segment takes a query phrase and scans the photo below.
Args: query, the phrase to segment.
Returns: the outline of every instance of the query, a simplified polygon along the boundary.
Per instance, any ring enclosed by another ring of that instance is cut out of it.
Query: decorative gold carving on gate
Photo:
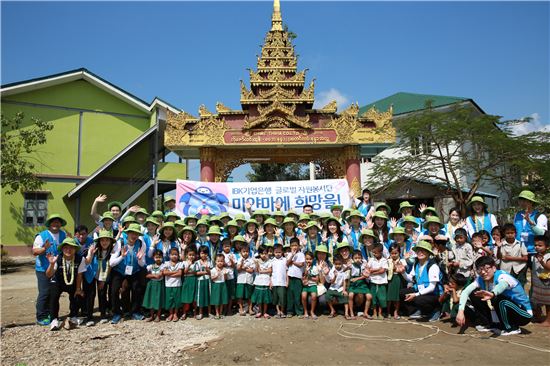
[[[355,131],[361,127],[361,125],[356,117],[349,112],[347,113],[343,113],[339,116],[335,117],[331,117],[331,119],[326,125],[327,128],[333,128],[336,132],[338,136],[338,143],[351,143],[355,140],[351,137]]]
[[[216,111],[219,115],[219,113],[223,113],[232,112],[232,110],[228,107],[223,104],[224,103],[218,102],[216,104]]]
[[[200,136],[204,142],[203,145],[223,145],[224,141],[223,137],[225,132],[228,128],[223,118],[219,119],[212,115],[206,118],[202,118],[195,126],[192,131],[194,135],[198,137]]]
[[[209,117],[213,116],[213,113],[208,110],[204,104],[201,104],[199,108],[199,116],[202,118]]]
[[[337,109],[337,101],[335,100],[333,100],[319,110],[322,112],[327,113],[336,113]]]
[[[380,112],[373,106],[360,116],[360,117],[374,122],[377,128],[386,127],[387,125],[391,125],[391,120],[393,116],[393,106],[390,106],[388,110],[384,112]]]

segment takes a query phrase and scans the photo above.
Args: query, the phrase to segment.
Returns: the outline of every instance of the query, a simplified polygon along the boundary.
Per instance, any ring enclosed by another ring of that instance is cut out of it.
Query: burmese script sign
[[[244,133],[242,131],[234,130],[230,130],[225,132],[223,137],[226,144],[300,144],[323,143],[333,143],[337,141],[337,134],[335,130],[331,129],[315,129],[311,130],[297,129],[266,129],[264,130],[252,131]]]

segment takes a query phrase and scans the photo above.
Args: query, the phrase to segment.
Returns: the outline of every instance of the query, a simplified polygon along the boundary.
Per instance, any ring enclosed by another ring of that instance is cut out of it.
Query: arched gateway
[[[202,104],[199,109],[199,118],[185,112],[169,114],[165,134],[165,146],[185,158],[201,158],[201,181],[225,181],[235,167],[248,162],[299,163],[316,162],[336,178],[346,178],[351,189],[360,192],[360,158],[373,155],[395,141],[395,131],[391,124],[392,110],[380,112],[373,108],[358,116],[359,109],[358,104],[353,104],[341,113],[337,113],[336,100],[319,109],[313,109],[314,99],[314,80],[305,88],[305,70],[297,72],[297,60],[289,33],[283,29],[279,0],[274,0],[271,30],[266,35],[261,54],[257,61],[257,71],[250,70],[250,90],[241,80],[241,110],[233,110],[218,102],[215,113],[211,112]]]

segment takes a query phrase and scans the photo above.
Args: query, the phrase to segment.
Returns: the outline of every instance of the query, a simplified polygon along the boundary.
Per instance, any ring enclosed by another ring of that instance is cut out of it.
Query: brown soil
[[[528,360],[530,364],[545,365],[550,358],[550,353],[528,348],[523,345],[550,351],[550,329],[531,324],[523,328],[524,334],[508,337],[492,337],[469,328],[465,335],[457,335],[458,329],[441,322],[420,325],[399,321],[345,321],[341,316],[332,320],[322,315],[319,320],[281,319],[258,320],[248,317],[233,316],[220,320],[205,319],[173,323],[151,323],[127,321],[115,326],[109,324],[52,333],[47,328],[34,325],[14,326],[33,323],[36,279],[32,268],[28,267],[1,277],[2,321],[1,349],[1,363],[6,365],[21,364],[93,364],[104,363],[124,364],[225,365],[229,364],[312,365],[421,364],[425,365],[446,364],[519,365]],[[62,311],[67,311],[67,299],[62,299]],[[397,338],[417,341],[391,341]],[[382,341],[380,336],[391,337]]]

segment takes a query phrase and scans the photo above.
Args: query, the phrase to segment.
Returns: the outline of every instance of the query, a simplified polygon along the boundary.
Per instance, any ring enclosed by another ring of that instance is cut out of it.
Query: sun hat
[[[330,209],[331,213],[334,210],[338,210],[342,211],[344,206],[339,204],[335,204],[331,206]]]
[[[271,216],[274,218],[277,217],[285,217],[285,216],[284,212],[283,212],[279,210],[278,211],[274,211]]]
[[[233,238],[233,242],[241,242],[246,243],[246,242],[245,238],[241,235],[237,235]]]
[[[400,214],[401,212],[404,208],[414,208],[414,205],[410,204],[408,201],[404,201],[400,203],[398,211]]]
[[[293,225],[295,228],[297,224],[296,223],[294,219],[290,217],[285,217],[285,219],[284,219],[282,224],[283,226],[288,223],[294,224]]]
[[[408,215],[410,216],[405,216],[403,219],[403,224],[407,222],[409,222],[413,224],[413,227],[418,227],[419,225],[417,221],[416,222],[416,217],[412,216]]]
[[[423,225],[424,229],[428,229],[429,224],[432,223],[436,223],[439,225],[440,229],[443,225],[440,220],[437,216],[431,216],[427,218]]]
[[[216,225],[214,225],[209,228],[207,235],[212,235],[216,234],[218,235],[222,235],[222,233],[220,227]]]
[[[377,203],[375,207],[375,211],[378,211],[380,207],[385,207],[387,211],[387,214],[391,213],[391,209],[390,206],[385,203]]]
[[[206,219],[202,218],[197,221],[196,226],[197,228],[200,225],[205,225],[208,229],[210,226],[210,225]]]
[[[434,253],[432,249],[432,244],[426,241],[422,240],[421,240],[411,249],[416,252],[417,251],[420,249],[426,250],[427,251],[432,255],[434,255]]]
[[[225,228],[233,227],[237,227],[235,228],[239,229],[239,226],[237,221],[235,220],[230,220],[230,222],[229,220],[225,226]]]
[[[257,221],[253,219],[248,219],[250,220],[246,221],[245,225],[248,226],[249,224],[253,224],[257,227],[255,228],[259,228],[259,225]]]
[[[106,219],[111,219],[109,220],[115,221],[115,219],[111,212],[109,211],[107,211],[103,213],[100,219],[100,222],[102,222]]]
[[[433,207],[429,206],[424,209],[421,214],[422,218],[425,219],[428,212],[432,212],[434,215],[438,217],[439,216],[437,210]]]
[[[134,216],[129,215],[125,217],[122,222],[124,223],[122,224],[131,223],[136,223],[136,220]]]
[[[123,204],[120,201],[113,201],[109,202],[107,206],[109,211],[114,206],[120,207],[118,208],[122,209]]]
[[[372,229],[365,229],[361,231],[361,234],[358,241],[362,243],[363,239],[363,237],[368,236],[372,237],[376,239],[377,239],[377,237],[374,233]]]
[[[112,232],[108,230],[100,230],[97,237],[93,240],[97,243],[103,238],[109,238],[112,243],[116,242],[116,240],[113,236]]]
[[[376,211],[373,216],[373,218],[381,218],[387,220],[388,220],[388,216],[384,212],[380,211]]]
[[[353,217],[358,217],[362,220],[364,220],[364,217],[359,210],[352,210],[348,216],[347,216],[346,220],[348,220],[348,221]]]
[[[128,228],[123,231],[127,233],[130,232],[134,232],[140,234],[142,234],[141,226],[139,224],[135,223],[131,223],[128,227]]]
[[[276,229],[278,226],[278,225],[275,219],[273,218],[269,218],[264,221],[263,226],[264,228],[267,225],[273,225]]]
[[[321,244],[316,247],[315,254],[318,252],[327,253],[328,253],[328,249],[326,245]]]
[[[177,235],[174,222],[165,222],[161,228],[159,230],[159,234],[163,235],[165,229],[168,228],[172,228]]]
[[[471,206],[473,203],[478,202],[482,204],[486,207],[487,207],[487,205],[484,200],[481,196],[473,196],[468,203],[468,206]]]
[[[66,226],[67,223],[65,219],[62,218],[60,214],[54,213],[55,214],[51,214],[46,221],[45,224],[46,227],[49,227],[51,223],[54,219],[58,219],[61,223],[61,227]]]
[[[244,214],[240,213],[239,213],[235,215],[234,220],[238,222],[238,221],[242,221],[246,222],[246,219]]]
[[[306,225],[304,229],[304,230],[308,231],[307,230],[313,227],[316,227],[318,230],[319,228],[316,221],[309,221]]]
[[[539,203],[539,202],[536,198],[535,194],[531,191],[527,190],[524,190],[520,192],[520,194],[515,198],[520,199],[522,199],[530,201],[535,203]]]
[[[309,214],[306,214],[304,213],[299,215],[298,222],[300,221],[304,221],[305,220],[310,221],[311,219]]]
[[[351,249],[351,247],[349,243],[346,239],[344,239],[339,243],[337,244],[337,248],[335,249],[339,250],[343,248],[346,248]]]
[[[151,216],[155,217],[160,216],[164,221],[165,217],[163,212],[159,210],[156,210],[151,213]]]
[[[405,240],[406,239],[410,236],[405,232],[405,229],[401,227],[397,226],[399,227],[395,227],[391,233],[389,235],[390,239],[392,239],[393,240],[395,235],[397,234],[401,234],[405,236]]]
[[[139,210],[134,213],[134,215],[137,215],[139,213],[143,214],[147,216],[149,216],[149,214],[145,208],[140,208]]]
[[[175,203],[175,198],[172,196],[171,195],[167,195],[166,197],[165,195],[165,198],[163,202],[165,204],[169,202],[170,201],[174,201]]]
[[[197,235],[197,234],[193,227],[189,226],[185,226],[182,230],[179,231],[177,235],[180,239],[182,238],[184,233],[187,232],[191,232],[192,234],[191,244],[192,243],[194,243],[196,239]]]
[[[166,212],[165,218],[168,219],[170,217],[176,217],[176,220],[179,220],[180,218],[178,214],[172,211],[167,213]]]
[[[65,245],[74,246],[78,251],[81,247],[75,240],[74,238],[65,238],[62,243],[58,244],[57,248],[59,252],[60,251],[61,251],[63,246]]]
[[[150,223],[154,224],[154,225],[158,226],[161,224],[152,216],[151,216],[146,219],[145,224]]]
[[[186,216],[183,220],[185,224],[185,225],[189,225],[189,220],[193,220],[198,221],[197,217],[193,216]]]

